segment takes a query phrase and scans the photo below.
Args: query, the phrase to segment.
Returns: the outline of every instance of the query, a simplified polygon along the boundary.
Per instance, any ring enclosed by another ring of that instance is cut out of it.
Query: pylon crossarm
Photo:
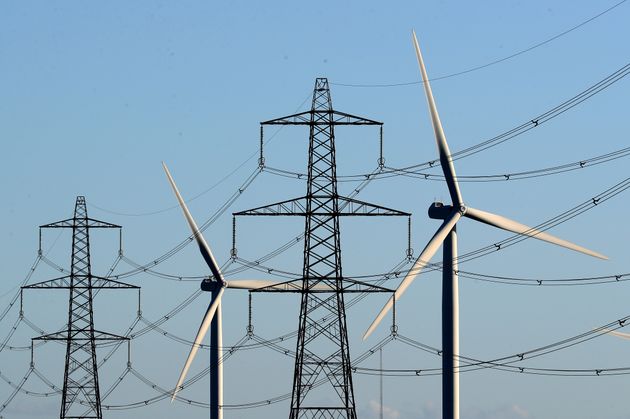
[[[54,288],[59,288],[66,289],[70,287],[70,275],[64,276],[45,281],[40,282],[20,287],[23,289]]]
[[[43,225],[38,228],[72,228],[76,226],[75,222],[76,218],[70,218],[63,220]],[[86,218],[87,222],[87,225],[82,225],[82,227],[93,228],[123,228],[119,225],[118,225],[98,220],[90,218]]]
[[[285,215],[292,215],[296,216],[303,215],[306,211],[306,197],[300,197],[292,199],[286,200],[238,212],[233,213],[233,216],[257,216],[264,215],[268,216]]]
[[[334,110],[330,110],[310,110],[266,121],[259,123],[262,125],[346,125],[383,125],[383,123],[378,121]],[[330,119],[324,117],[326,116],[330,116]]]
[[[271,285],[255,289],[251,289],[250,292],[272,292],[281,293],[285,292],[294,293],[300,293],[304,292],[304,284],[308,284],[308,292],[321,294],[328,293],[334,293],[338,291],[335,284],[337,279],[329,277],[310,277],[305,279],[301,278],[278,283]],[[376,285],[352,279],[342,278],[341,283],[340,292],[345,293],[370,293],[374,292],[393,293],[394,290]]]
[[[293,280],[282,282],[272,285],[250,290],[250,292],[289,292],[291,293],[302,292],[303,288],[302,283],[302,278],[297,280]]]
[[[308,197],[301,197],[278,202],[263,206],[234,213],[233,216],[304,216],[308,215],[319,216],[411,216],[410,213],[405,212],[369,203],[355,199],[341,196],[337,196],[338,206],[338,211],[331,211],[327,210],[328,205],[321,205],[316,208],[311,208],[310,212],[307,211],[307,201]],[[323,195],[314,195],[310,198],[316,202],[332,200],[333,196]]]
[[[351,279],[344,278],[342,284],[342,288],[344,293],[375,293],[373,292],[382,293],[392,293],[396,291],[389,288],[378,286],[378,285]]]
[[[98,341],[109,341],[126,340],[130,340],[130,338],[128,337],[123,336],[110,333],[96,330],[94,332],[94,339]]]
[[[57,332],[40,336],[31,339],[34,341],[38,341],[39,340],[43,341],[58,340],[67,340],[67,331],[63,331],[61,332]]]
[[[374,216],[411,216],[411,214],[406,212],[401,211],[365,202],[352,198],[340,196],[338,198],[340,210],[340,215],[351,215]]]
[[[103,277],[97,276],[92,276],[92,288],[109,289],[117,289],[121,288],[136,289],[140,289],[140,287],[138,286],[122,282]]]
[[[56,332],[32,338],[35,341],[39,340],[44,341],[68,341],[68,334],[67,330],[63,330],[65,331]],[[127,340],[131,339],[128,337],[122,336],[105,332],[94,330],[94,335],[93,339],[96,341],[108,341]],[[72,337],[72,341],[89,341],[92,339],[89,335],[83,336],[76,335]]]
[[[86,283],[76,283],[71,285],[71,278],[70,274],[65,276],[21,287],[23,289],[68,289],[72,288],[79,289],[83,288],[114,289],[126,288],[133,289],[138,289],[141,287],[97,276],[91,276],[92,280],[91,286]],[[86,277],[85,275],[74,275],[75,278]]]

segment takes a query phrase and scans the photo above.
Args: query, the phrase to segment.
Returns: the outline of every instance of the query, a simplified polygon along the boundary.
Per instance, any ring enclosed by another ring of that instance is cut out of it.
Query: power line
[[[197,199],[211,191],[228,179],[249,162],[253,158],[258,155],[258,150],[250,155],[242,162],[227,174],[210,186],[185,201],[189,203]],[[169,211],[179,207],[179,205],[170,206],[162,209],[137,213],[129,213],[110,210],[93,204],[89,204],[90,206],[107,213],[121,216],[138,217],[154,215]],[[265,145],[271,142],[282,130],[285,126],[281,126],[265,141]],[[310,92],[296,109],[295,112],[298,112],[310,98]]]
[[[606,14],[626,2],[626,0],[622,0],[599,13],[576,25],[540,42],[499,59],[494,60],[487,63],[456,72],[432,78],[428,81],[435,81],[455,77],[476,71],[504,62],[550,43],[580,28]],[[422,84],[422,81],[417,81],[409,82],[366,84],[336,83],[329,83],[332,85],[347,87],[366,88],[382,88],[408,86],[413,85]]]
[[[510,365],[511,362],[518,362],[540,356],[582,343],[605,334],[610,330],[615,330],[624,326],[630,319],[630,315],[605,325],[559,341],[517,354],[486,361],[461,356],[459,357],[467,363],[460,368],[461,372],[490,368],[498,370],[525,374],[567,376],[598,376],[630,374],[630,367],[625,367],[589,369],[571,369],[526,367]],[[382,340],[359,356],[352,364],[359,364],[377,352],[389,342],[396,340],[435,354],[440,355],[442,351],[398,334],[392,334]],[[407,369],[379,369],[359,367],[354,366],[352,371],[364,374],[372,375],[381,374],[389,376],[416,376],[437,375],[441,374],[441,368]],[[290,397],[290,393],[255,402],[224,405],[223,409],[239,409],[260,407],[286,400]],[[158,401],[170,395],[170,393],[145,377],[143,381],[152,388],[161,391],[162,395],[149,400],[153,402]],[[286,356],[293,356],[294,352],[278,345],[265,343],[264,346]],[[108,406],[113,409],[122,409],[139,407],[148,401],[130,403],[129,405]],[[188,404],[195,405],[199,407],[208,407],[208,404],[185,399]],[[268,342],[253,335],[252,338],[260,342]],[[239,349],[234,345],[232,350]]]
[[[458,159],[467,157],[511,139],[547,121],[556,117],[603,90],[627,75],[630,71],[630,63],[629,63],[606,78],[565,102],[542,114],[528,122],[490,139],[473,146],[452,154]],[[261,171],[260,168],[257,168],[231,198],[210,219],[200,226],[200,231],[203,231],[228,209],[252,182]],[[166,260],[178,252],[189,243],[195,239],[191,235],[188,238],[153,261],[146,264],[139,268],[120,275],[115,278],[121,278],[142,271],[143,268],[150,268]],[[428,162],[403,168],[403,170],[411,170],[423,167],[432,167],[436,162],[430,161]],[[372,181],[369,175],[365,181]]]
[[[576,377],[589,376],[622,375],[630,374],[630,367],[598,368],[543,368],[524,366],[516,366],[512,364],[568,348],[593,339],[625,326],[630,319],[630,315],[588,331],[544,346],[520,353],[491,360],[485,361],[460,355],[457,357],[466,364],[459,367],[459,372],[468,372],[483,369],[490,369],[525,374],[559,376],[572,376]],[[378,375],[383,374],[387,376],[422,376],[441,375],[442,368],[391,369],[357,368],[356,372],[368,375]],[[401,342],[418,349],[442,357],[442,351],[438,349],[398,334],[394,337]]]
[[[509,172],[497,174],[469,175],[460,175],[455,178],[460,182],[502,182],[514,180],[529,179],[558,174],[591,167],[619,159],[625,157],[630,156],[630,147],[626,147],[618,150],[568,163],[560,164],[548,167],[517,172]],[[384,169],[376,173],[355,174],[347,175],[338,175],[339,182],[354,182],[368,178],[376,180],[400,176],[405,176],[424,180],[441,181],[445,179],[442,174],[423,172],[418,169],[410,170],[404,168],[400,169],[394,167],[384,166]],[[303,173],[267,166],[265,166],[264,171],[275,175],[303,180],[305,175]]]
[[[537,225],[532,228],[532,230],[545,231],[551,228],[564,223],[574,218],[583,213],[592,209],[627,190],[630,186],[630,178],[627,178],[620,182],[579,204]],[[530,238],[529,236],[520,234],[515,234],[505,239],[494,243],[460,255],[457,260],[459,264],[502,250],[508,247]],[[276,273],[280,272],[286,275],[299,276],[297,272],[282,271],[282,270],[266,266],[262,266],[258,261],[246,261],[248,266],[252,268],[269,272],[270,270]],[[399,275],[403,272],[390,272],[385,274],[384,273],[363,275],[347,276],[347,278],[356,279],[363,279],[388,275]],[[425,273],[441,269],[442,263],[431,263],[421,273]],[[240,257],[239,261],[244,261]]]
[[[567,100],[515,127],[493,137],[451,154],[453,161],[473,155],[513,139],[557,117],[594,96],[630,74],[630,62],[616,71]],[[628,155],[628,149],[624,148],[610,153],[574,162],[548,168],[516,173],[509,173],[493,175],[461,176],[457,178],[466,181],[480,180],[484,177],[499,180],[505,180],[534,177],[539,173],[550,172],[561,172],[585,167],[587,165],[598,164]],[[351,181],[373,177],[389,177],[401,174],[416,174],[425,179],[443,179],[442,175],[435,175],[418,170],[432,168],[438,164],[438,159],[424,162],[399,168],[388,167],[373,173],[357,174],[339,177],[344,181]],[[301,179],[305,177],[304,173],[291,171],[265,166],[263,170],[277,175]]]
[[[603,202],[611,197],[617,195],[615,194],[620,193],[627,188],[622,185],[623,181],[619,184],[615,186],[619,186],[618,190],[613,194],[610,194],[610,196],[603,197],[606,199],[604,199],[601,197],[597,198],[599,197],[592,198],[593,205],[591,208]],[[114,269],[115,269],[117,264],[123,258],[118,258],[115,262],[113,266],[110,270],[111,273]],[[608,371],[612,371],[611,369],[607,370],[603,369],[605,370],[596,370],[604,374]],[[37,263],[39,263],[39,260],[44,260],[45,262],[48,258],[40,258],[38,257]],[[592,370],[587,370],[590,371],[594,371]],[[574,216],[578,215],[576,214],[577,215],[572,215]],[[501,248],[499,247],[500,248],[496,250],[498,250]],[[9,309],[11,308],[10,306]]]
[[[135,402],[117,405],[103,405],[104,408],[111,410],[124,410],[137,408],[146,406],[168,398],[172,396],[172,390],[165,389],[146,377],[145,375],[132,368],[131,372],[145,384],[156,391],[158,395],[152,398]],[[282,401],[287,400],[291,398],[291,393],[287,393],[282,395],[257,401],[234,404],[223,404],[222,409],[247,409],[266,406]],[[360,364],[373,355],[381,347],[392,340],[391,337],[387,337],[357,357],[354,361],[354,363]],[[185,398],[178,395],[176,399],[185,404],[202,408],[209,408],[209,403],[200,402]],[[184,387],[187,387],[209,373],[210,367],[208,367],[187,381]],[[322,378],[311,385],[315,388],[327,382],[327,378]],[[231,352],[225,352],[229,356],[235,352]]]
[[[511,285],[534,286],[569,286],[584,285],[603,284],[623,282],[630,280],[630,273],[624,273],[618,274],[583,277],[559,278],[549,278],[545,277],[537,278],[512,277],[477,273],[466,271],[458,270],[458,276],[474,280],[495,283]]]
[[[584,203],[560,215],[568,215],[572,218],[582,212],[593,207],[606,200],[627,189],[629,178],[586,202],[588,205],[584,209]],[[143,329],[134,334],[128,335],[132,338],[137,337],[157,327],[182,310],[201,294],[201,291],[197,291],[190,296],[168,313],[156,322],[152,322]],[[470,256],[479,257],[478,252],[484,249],[493,251],[501,249],[503,244],[509,243],[513,239],[519,236],[512,236],[512,237],[493,245],[462,255],[462,259]],[[21,318],[19,318],[12,331],[2,344],[6,346],[17,327]],[[348,306],[350,306],[364,296],[359,295],[353,300],[349,302]],[[567,218],[558,222],[561,218],[555,217],[556,221],[556,225],[560,222],[565,222]],[[551,219],[539,226],[544,226],[550,224]],[[440,269],[436,263],[431,270]],[[398,266],[402,267],[402,264],[409,262],[405,259]],[[397,267],[388,274],[395,274]],[[621,279],[621,275],[616,275],[615,279]],[[383,276],[382,281],[386,280],[387,276]],[[226,265],[233,262],[231,258]],[[602,279],[599,276],[596,280]],[[581,212],[576,213],[576,209]]]
[[[230,197],[209,219],[199,226],[199,232],[203,232],[227,211],[249,187],[261,172],[260,168],[256,168],[246,179],[241,185]],[[139,266],[129,271],[114,276],[111,278],[118,279],[125,278],[142,272],[158,265],[173,256],[179,252],[194,240],[193,235],[189,235],[187,238],[160,256],[145,264]]]
[[[161,278],[181,282],[197,280],[207,278],[207,275],[197,275],[187,276],[164,273],[152,268],[163,261],[153,260],[155,262],[144,265],[134,261],[124,254],[121,259],[135,269],[131,271],[111,276],[116,279],[128,276],[130,273],[134,274],[143,272]],[[281,254],[302,241],[304,234],[300,233],[284,244],[256,260],[256,263],[264,262]],[[354,198],[374,179],[368,175],[362,182],[353,189],[349,197]],[[242,267],[224,271],[224,274],[228,277],[241,272],[247,269]],[[217,212],[207,221],[203,225],[205,229],[209,223],[214,223],[220,214]],[[63,268],[55,264],[52,261],[45,259],[44,262],[50,265],[55,269],[63,272]],[[376,173],[379,169],[377,166],[372,173]],[[188,237],[187,242],[192,241],[192,236]],[[245,184],[249,184],[246,180]]]
[[[457,159],[466,157],[509,140],[561,114],[603,90],[627,75],[630,71],[630,62],[606,78],[565,102],[529,121],[499,135],[453,154]],[[138,266],[133,270],[117,275],[115,279],[125,278],[139,272],[146,271],[171,257],[180,251],[195,238],[189,235],[186,239],[159,257],[146,264]],[[204,231],[226,211],[247,188],[254,180],[261,171],[259,167],[251,174],[242,185],[215,214],[200,227],[200,231]],[[398,171],[411,171],[422,168],[431,167],[436,164],[436,160],[396,169]],[[369,182],[378,172],[380,168],[370,174],[365,174],[365,180],[361,187],[356,189],[357,192]],[[62,272],[62,267],[50,265]],[[50,260],[44,259],[46,263],[50,264]]]
[[[630,315],[583,333],[543,346],[516,354],[486,361],[460,356],[465,363],[459,370],[463,372],[489,368],[497,370],[525,374],[561,376],[591,376],[624,375],[630,373],[630,367],[569,369],[563,368],[544,368],[515,366],[510,364],[543,355],[585,342],[625,326],[630,319]],[[147,385],[158,392],[159,396],[144,400],[120,405],[103,405],[103,407],[112,410],[123,410],[141,407],[163,400],[171,395],[172,391],[163,388],[133,368],[129,364],[127,368],[119,378],[108,391],[108,395],[118,386],[124,377],[130,372]],[[398,334],[392,334],[382,340],[359,356],[354,363],[359,364],[381,349],[391,341],[396,340],[416,348],[441,356],[441,351],[435,348]],[[402,376],[418,376],[437,375],[441,374],[441,368],[393,369],[354,367],[354,372],[369,375]],[[267,347],[275,351],[291,357],[294,352],[253,335],[247,335],[225,352],[226,356],[230,356],[238,350],[245,347],[244,343],[252,338]],[[290,393],[255,402],[224,405],[224,409],[241,409],[265,406],[289,399]],[[35,372],[42,380],[54,389],[59,389],[32,366],[20,385],[11,385],[18,391],[26,392],[21,389],[31,372]],[[209,404],[180,397],[180,402],[199,407],[207,408]],[[187,381],[186,388],[209,372],[209,367]],[[39,393],[26,391],[33,396],[50,396],[56,393]],[[9,378],[0,376],[3,380],[13,383]]]
[[[462,371],[483,368],[491,368],[505,371],[541,375],[569,375],[573,376],[612,375],[627,374],[629,368],[574,369],[559,369],[524,367],[516,367],[504,362],[510,360],[519,361],[536,357],[581,343],[604,334],[611,330],[615,330],[623,326],[630,318],[628,316],[592,330],[560,341],[518,354],[489,361],[481,361],[466,357],[460,357],[468,363],[462,367]],[[394,376],[405,375],[435,375],[440,373],[438,369],[378,370],[356,367],[355,372],[369,375],[375,373]],[[170,395],[169,391],[163,389],[151,381],[150,386],[155,389],[161,389],[163,395],[151,399],[126,405],[112,406],[103,406],[112,409],[123,409],[141,407],[164,399]],[[280,401],[285,400],[286,395],[258,402],[235,405],[226,405],[225,408],[247,408],[263,406]],[[432,353],[439,354],[439,350],[397,334],[390,337],[390,341],[395,338]],[[269,341],[254,336],[254,339],[260,344],[290,357],[293,352]],[[231,354],[240,349],[245,349],[244,340],[233,346],[225,354]],[[200,407],[207,407],[207,404],[182,398],[181,402]],[[129,370],[138,377],[142,375],[136,371]],[[191,381],[196,382],[200,377],[195,376]],[[374,348],[368,352],[375,353]],[[112,389],[117,386],[116,381]],[[123,380],[119,378],[118,383]]]
[[[5,409],[12,401],[19,392],[22,387],[26,382],[32,373],[34,368],[30,367],[24,377],[20,380],[19,384],[15,387],[13,391],[2,405],[0,405],[0,413],[5,410]]]
[[[570,220],[585,212],[594,208],[630,188],[630,177],[564,212],[535,226],[535,230],[544,231]],[[564,283],[569,284],[588,281],[592,283],[618,282],[625,279],[629,274],[619,274],[603,276],[563,279],[524,279],[477,274],[466,271],[459,271],[464,277],[469,276],[473,279],[485,278],[489,280],[519,282],[538,284]],[[286,278],[298,278],[301,274],[265,265],[264,263],[279,252],[273,251],[264,257],[252,261],[239,257],[235,257],[231,260],[248,268]],[[459,264],[498,251],[527,239],[529,237],[516,234],[505,239],[487,246],[482,247],[459,256],[458,260]],[[384,273],[347,276],[349,279],[364,280],[372,278],[390,279],[392,276],[397,277],[403,273],[401,270],[394,269]],[[442,269],[441,263],[432,263],[422,272],[431,272]],[[300,235],[278,248],[283,251],[300,240]],[[226,272],[235,272],[227,270]]]

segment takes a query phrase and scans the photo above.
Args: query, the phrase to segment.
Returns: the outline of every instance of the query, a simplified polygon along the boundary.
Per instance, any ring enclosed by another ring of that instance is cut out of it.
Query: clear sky
[[[233,1],[43,2],[0,2],[0,137],[2,165],[0,308],[7,307],[35,259],[38,245],[37,226],[71,216],[76,195],[86,195],[90,216],[124,226],[125,256],[138,263],[150,262],[186,238],[188,231],[159,163],[166,160],[185,198],[201,195],[189,204],[199,223],[209,219],[256,169],[260,121],[307,109],[315,77],[329,77],[335,109],[384,121],[386,165],[399,168],[436,158],[436,148],[420,84],[391,87],[351,87],[346,85],[402,84],[420,79],[409,34],[416,29],[431,77],[456,73],[506,57],[559,34],[613,6],[618,1],[509,1],[475,2],[253,2]],[[567,100],[628,63],[630,3],[624,3],[582,27],[540,47],[487,68],[433,82],[433,90],[452,152],[461,150],[519,125]],[[483,360],[520,353],[587,331],[630,314],[627,281],[603,285],[526,287],[460,279],[461,353]],[[459,175],[503,174],[538,169],[582,160],[628,147],[628,80],[624,79],[555,119],[505,143],[455,163]],[[629,375],[610,377],[553,377],[484,370],[461,374],[461,417],[475,419],[506,418],[630,418],[626,402]],[[549,232],[610,256],[606,263],[531,239],[467,263],[460,269],[483,274],[548,279],[629,273],[627,245],[629,195],[625,192]],[[498,182],[461,184],[467,204],[535,225],[578,205],[628,177],[627,157],[599,165],[552,176]],[[363,275],[387,272],[405,256],[407,220],[342,220],[344,274]],[[225,404],[240,404],[273,398],[291,391],[293,359],[266,348],[237,351],[225,364]],[[425,215],[430,202],[449,198],[445,183],[398,176],[371,182],[357,198],[414,213],[412,243],[417,255],[439,224]],[[440,348],[440,275],[436,272],[420,276],[397,306],[400,335]],[[224,215],[205,232],[220,262],[229,260],[232,212],[304,194],[305,182],[263,172]],[[385,377],[385,414],[389,419],[432,419],[440,417],[440,376]],[[577,346],[523,362],[524,366],[558,369],[628,368],[629,341],[604,335]],[[174,385],[188,347],[153,331],[132,340],[131,361],[135,370],[166,389]],[[304,228],[301,220],[257,218],[239,221],[237,237],[239,256],[253,261],[287,242]],[[338,173],[345,176],[373,171],[378,157],[378,131],[369,127],[337,130]],[[123,279],[143,287],[142,310],[147,321],[158,320],[198,288],[197,281],[179,282],[144,274]],[[297,327],[298,295],[255,295],[253,317],[256,334],[269,339],[292,331]],[[299,128],[267,129],[266,164],[290,171],[305,171],[308,131]],[[67,311],[66,291],[30,291],[24,298],[25,318],[48,333],[63,327]],[[130,291],[103,291],[96,299],[96,328],[122,334],[136,316],[136,296]],[[360,337],[386,298],[372,295],[347,311],[352,356],[357,356],[388,335],[386,323],[365,343]],[[208,410],[165,400],[136,410],[105,411],[107,418],[206,418]],[[60,396],[40,397],[19,393],[0,415],[10,419],[36,419],[58,414]],[[440,368],[440,357],[414,349],[397,340],[384,347],[385,368],[420,369]],[[247,321],[247,294],[236,291],[226,295],[224,305],[225,345],[233,345],[244,335]],[[204,294],[161,327],[175,336],[192,340],[209,299]],[[458,226],[461,254],[489,245],[510,235],[465,219]],[[361,418],[378,418],[378,376],[355,375],[356,404]],[[159,394],[130,373],[102,404],[117,405],[140,402]],[[189,246],[155,269],[175,275],[205,275],[208,271],[195,247]],[[35,366],[56,385],[62,384],[64,347],[49,343],[35,349]],[[94,272],[104,275],[117,254],[117,235],[97,230],[92,237]],[[9,380],[19,381],[29,368],[30,352],[5,348],[0,353],[0,372]],[[44,251],[53,262],[68,267],[71,234],[47,231],[43,238]],[[282,417],[288,413],[288,401],[263,407],[226,411],[225,418]],[[126,352],[123,347],[101,368],[101,386],[104,393],[126,369]],[[265,263],[273,269],[301,271],[301,244]],[[22,322],[7,345],[26,346],[37,332]],[[208,378],[181,393],[191,399],[208,402]],[[2,343],[19,316],[16,305],[0,323]],[[60,274],[42,261],[31,281],[44,281]],[[32,375],[23,388],[38,393],[51,391],[42,380]],[[14,389],[0,380],[0,406]],[[193,373],[203,370],[208,362],[205,350],[193,367]],[[350,194],[357,183],[342,182],[339,193]],[[260,278],[258,271],[244,271],[233,278]],[[371,357],[360,366],[378,368],[378,357]],[[293,351],[294,339],[280,344]],[[132,269],[122,261],[116,272]]]

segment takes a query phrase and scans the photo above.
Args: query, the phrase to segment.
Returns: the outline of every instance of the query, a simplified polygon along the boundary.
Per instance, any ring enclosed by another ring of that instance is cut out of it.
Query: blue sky
[[[600,13],[616,2],[559,1],[417,2],[256,2],[23,2],[0,3],[0,132],[3,154],[0,176],[3,185],[0,303],[5,308],[36,257],[39,225],[71,216],[76,195],[86,195],[90,216],[123,225],[125,253],[133,261],[146,264],[184,239],[188,232],[159,164],[166,160],[185,197],[200,196],[189,204],[198,221],[206,221],[255,170],[260,121],[307,109],[315,77],[329,77],[336,109],[384,121],[386,165],[400,167],[431,160],[437,156],[421,85],[380,88],[347,87],[343,84],[394,84],[419,80],[409,32],[416,28],[430,76],[438,77],[492,62],[550,38]],[[556,40],[505,62],[459,76],[435,81],[432,86],[451,149],[457,151],[515,127],[571,97],[627,64],[630,5],[625,4]],[[523,287],[483,283],[461,278],[461,352],[480,360],[518,353],[583,332],[627,315],[627,283],[570,287]],[[624,79],[563,115],[504,144],[455,163],[459,175],[481,175],[537,169],[593,157],[628,146],[628,81]],[[627,376],[575,378],[524,375],[490,370],[462,374],[462,418],[629,418],[624,403]],[[541,278],[596,276],[628,272],[626,239],[630,231],[622,216],[630,200],[625,193],[553,229],[551,233],[606,254],[611,258],[606,263],[531,240],[466,264],[464,269],[485,274]],[[467,204],[534,225],[575,206],[627,177],[627,161],[622,160],[554,176],[504,182],[462,184]],[[354,275],[385,272],[403,258],[406,245],[405,221],[354,219],[342,223],[344,273]],[[265,349],[236,352],[226,363],[226,404],[262,400],[291,391],[292,359]],[[372,182],[357,198],[414,213],[412,243],[417,254],[438,226],[425,213],[432,200],[447,200],[445,183],[396,177]],[[431,272],[418,279],[397,306],[401,334],[435,347],[440,347],[440,275]],[[263,173],[206,233],[219,261],[229,259],[232,212],[304,194],[304,182]],[[439,418],[440,377],[385,378],[385,401],[389,418]],[[554,368],[627,367],[628,341],[605,336],[529,362],[530,366]],[[132,342],[133,366],[164,387],[174,385],[187,348],[156,333],[148,333]],[[300,233],[301,220],[240,220],[237,237],[239,256],[253,261]],[[378,157],[378,132],[370,127],[337,130],[338,174],[348,175],[373,171]],[[125,279],[143,287],[143,316],[155,321],[197,289],[197,282],[173,282],[145,274]],[[298,296],[255,296],[254,321],[259,336],[270,338],[293,330],[297,325]],[[301,128],[267,129],[266,162],[271,166],[298,172],[305,169],[308,133]],[[135,295],[117,291],[98,294],[95,315],[96,327],[121,334],[136,316]],[[58,292],[33,292],[25,297],[25,315],[48,332],[63,325],[68,295]],[[348,312],[352,355],[358,355],[388,334],[385,326],[368,343],[359,338],[383,302],[383,296],[371,296]],[[383,350],[386,368],[436,368],[441,359],[394,341]],[[7,418],[36,419],[58,410],[59,398],[18,395],[2,414]],[[247,295],[238,292],[225,296],[225,343],[232,344],[244,335],[247,318]],[[137,410],[106,412],[107,417],[171,418],[177,415],[207,417],[206,410],[164,401]],[[508,234],[465,220],[458,227],[462,254],[506,238]],[[192,338],[208,301],[205,294],[163,326],[178,337]],[[189,246],[158,269],[179,275],[203,275],[207,270],[194,247]],[[357,405],[362,418],[377,417],[378,378],[356,375]],[[117,236],[99,230],[93,237],[94,270],[104,274],[117,253]],[[54,383],[61,383],[63,348],[50,344],[36,350],[36,364]],[[122,404],[146,399],[157,394],[131,375],[103,404]],[[0,372],[17,381],[29,367],[28,351],[1,351]],[[69,259],[70,235],[45,232],[44,245],[50,259],[65,266]],[[287,401],[258,409],[228,411],[226,418],[274,417],[288,413]],[[301,271],[301,249],[297,245],[268,264],[279,270]],[[121,349],[101,373],[102,386],[107,389],[126,366],[126,353]],[[183,395],[207,402],[207,380],[202,380]],[[26,346],[35,332],[22,324],[10,342]],[[0,324],[0,338],[6,336],[19,313],[14,308]],[[49,279],[57,273],[42,264],[32,281]],[[26,388],[46,392],[43,382],[29,379]],[[0,380],[0,404],[12,389]],[[340,192],[348,195],[357,184],[340,182]],[[208,361],[203,354],[193,368],[200,372]],[[377,367],[377,359],[369,359],[364,366]],[[259,276],[254,270],[239,277]]]

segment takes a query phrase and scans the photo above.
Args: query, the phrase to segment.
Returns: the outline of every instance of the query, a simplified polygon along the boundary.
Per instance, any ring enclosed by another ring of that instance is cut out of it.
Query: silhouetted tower
[[[303,288],[307,290],[314,284],[327,282],[338,291],[343,290],[339,222],[339,205],[337,188],[334,131],[332,120],[332,103],[327,79],[317,79],[313,97],[310,130],[304,255],[303,274],[305,281]],[[343,293],[323,294],[304,292],[302,297],[290,418],[309,417],[311,412],[305,412],[303,404],[308,392],[320,374],[325,373],[341,399],[345,411],[335,412],[335,417],[355,418],[356,414],[350,360]],[[338,319],[331,329],[318,330],[318,321],[331,313]],[[313,411],[313,417],[326,417],[317,411]]]
[[[339,217],[349,215],[379,215],[410,216],[410,214],[340,196],[337,190],[334,125],[383,125],[379,122],[333,110],[328,80],[324,78],[317,78],[315,84],[311,110],[260,123],[262,125],[305,125],[310,127],[309,144],[307,192],[306,196],[236,213],[233,215],[289,215],[305,217],[305,229],[303,277],[297,291],[301,293],[301,305],[290,415],[290,419],[314,418],[318,419],[339,418],[355,419],[356,415],[344,301],[344,293],[359,288],[365,292],[391,292],[385,289],[343,278],[342,269],[339,224]],[[311,390],[321,384],[321,391],[326,391],[325,383],[338,395],[337,403],[322,406],[316,397],[308,397]],[[330,291],[321,291],[322,286],[327,287]],[[270,289],[257,291],[281,292]],[[261,154],[261,165],[265,162]]]
[[[127,338],[95,330],[93,315],[93,290],[97,289],[114,288],[119,289],[126,288],[139,289],[139,287],[92,275],[90,256],[90,239],[89,230],[95,228],[112,228],[121,229],[121,226],[88,218],[85,197],[77,196],[73,218],[40,226],[40,253],[41,251],[41,229],[54,228],[72,228],[72,250],[70,275],[43,282],[22,287],[24,289],[69,289],[68,330],[34,338],[34,340],[53,340],[66,342],[65,367],[60,419],[78,418],[102,418],[96,355],[96,346],[98,341],[127,340]]]

